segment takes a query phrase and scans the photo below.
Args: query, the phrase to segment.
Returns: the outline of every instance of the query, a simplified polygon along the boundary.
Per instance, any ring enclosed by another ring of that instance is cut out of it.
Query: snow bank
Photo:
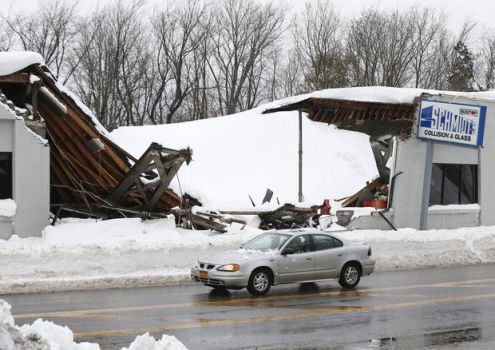
[[[10,293],[32,291],[43,291],[140,286],[183,282],[188,275],[190,266],[197,262],[197,255],[219,250],[236,248],[262,231],[248,226],[241,231],[242,226],[235,223],[230,226],[227,233],[221,234],[209,231],[195,231],[175,228],[173,218],[157,220],[143,221],[139,219],[119,219],[102,221],[74,219],[67,219],[53,227],[49,226],[44,230],[41,238],[21,238],[14,236],[7,241],[0,240],[0,293]]]
[[[44,64],[44,58],[39,54],[34,52],[28,51],[12,51],[8,52],[0,52],[0,76],[11,74],[19,71],[33,64]]]
[[[345,239],[366,242],[371,245],[374,257],[377,262],[377,271],[405,270],[430,267],[471,265],[495,263],[495,226],[481,227],[463,228],[452,230],[439,230],[419,231],[412,229],[402,229],[395,231],[365,230],[338,232],[336,234]]]
[[[10,325],[14,325],[14,320],[11,314],[11,306],[7,303],[2,300],[0,300],[0,325],[5,324]]]
[[[161,350],[187,350],[187,348],[173,336],[163,335],[161,339],[157,341],[147,333],[137,337],[131,345],[127,348],[123,348],[122,350],[140,350],[144,349]]]
[[[76,343],[74,340],[74,334],[69,328],[57,325],[52,322],[39,319],[35,321],[32,325],[24,325],[19,327],[14,324],[14,320],[10,312],[11,306],[0,298],[0,350],[7,350],[100,350],[100,346],[95,343]],[[124,348],[121,350],[188,350],[183,344],[173,336],[163,335],[160,340],[156,340],[147,333],[136,338],[129,348]]]
[[[190,267],[201,257],[225,250],[236,249],[243,243],[262,231],[246,225],[242,231],[239,224],[232,224],[224,235],[208,231],[191,231],[173,227],[173,219],[143,221],[136,219],[120,219],[103,221],[72,219],[63,221],[55,227],[47,227],[40,238],[25,238],[13,237],[7,241],[0,240],[0,294],[82,289],[146,286],[183,283],[190,283],[189,276]],[[395,231],[364,230],[360,231],[344,231],[334,223],[329,229],[346,239],[368,242],[372,247],[374,257],[377,261],[377,271],[403,270],[439,266],[453,266],[495,263],[495,227],[480,227],[445,230],[418,231],[410,229]]]
[[[12,217],[15,216],[16,212],[16,204],[14,200],[10,199],[0,199],[0,216],[8,217]]]
[[[184,165],[178,173],[181,188],[176,177],[170,185],[176,193],[187,192],[198,198],[207,208],[231,210],[251,207],[249,195],[253,197],[256,205],[260,205],[268,187],[274,192],[273,203],[279,198],[280,203],[297,202],[298,184],[298,123],[297,112],[286,112],[269,115],[261,115],[262,108],[233,115],[197,121],[156,126],[130,127],[123,127],[111,132],[111,139],[138,158],[149,146],[151,142],[157,142],[167,147],[178,149],[189,147],[193,150],[193,160],[188,166]],[[303,123],[304,155],[303,188],[306,203],[319,204],[326,198],[331,199],[345,197],[359,190],[366,182],[377,176],[377,171],[367,135],[355,132],[340,130],[331,125],[316,123],[305,117]]]

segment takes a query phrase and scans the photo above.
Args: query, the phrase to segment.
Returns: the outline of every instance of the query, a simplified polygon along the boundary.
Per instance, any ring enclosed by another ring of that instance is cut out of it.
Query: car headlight
[[[222,265],[217,268],[218,271],[222,271],[233,272],[237,271],[240,269],[240,265],[236,264],[229,264],[225,265]]]

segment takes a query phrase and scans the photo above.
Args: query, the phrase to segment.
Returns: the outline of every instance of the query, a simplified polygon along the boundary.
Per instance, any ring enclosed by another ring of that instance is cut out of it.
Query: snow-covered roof
[[[326,99],[341,100],[361,102],[383,103],[390,104],[412,104],[414,100],[424,94],[436,96],[453,96],[469,98],[473,98],[491,100],[495,100],[495,90],[480,92],[465,92],[412,88],[385,87],[381,86],[370,86],[368,87],[362,87],[340,88],[320,90],[306,94],[291,97],[272,102],[264,106],[266,110],[275,109],[309,99]]]
[[[34,52],[28,51],[21,51],[17,52],[11,51],[13,52],[0,52],[0,76],[12,74],[17,72],[31,65],[36,64],[44,64],[44,58],[39,54]]]

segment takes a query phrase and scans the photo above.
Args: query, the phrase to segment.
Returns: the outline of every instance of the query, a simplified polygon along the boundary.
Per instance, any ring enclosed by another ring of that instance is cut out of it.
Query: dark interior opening
[[[8,152],[0,152],[0,199],[5,199],[12,198],[13,181],[12,172],[12,153]]]

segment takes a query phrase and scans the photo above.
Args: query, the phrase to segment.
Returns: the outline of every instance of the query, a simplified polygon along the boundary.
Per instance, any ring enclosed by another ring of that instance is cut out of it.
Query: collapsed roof
[[[168,149],[153,143],[146,153],[138,160],[108,138],[106,130],[83,104],[53,77],[38,54],[27,52],[0,52],[0,90],[15,106],[26,109],[25,122],[31,129],[47,139],[50,145],[51,191],[51,202],[52,210],[64,210],[83,213],[118,213],[124,215],[166,211],[181,204],[181,197],[168,188],[170,181],[184,162],[190,163],[192,153],[190,149],[176,150]]]
[[[263,112],[264,114],[285,111],[299,110],[306,113],[311,120],[335,125],[339,128],[349,130],[363,132],[374,137],[379,137],[387,135],[398,136],[402,139],[410,138],[417,112],[417,104],[420,99],[436,96],[451,96],[467,98],[488,99],[494,99],[495,95],[493,91],[472,93],[406,88],[376,87],[357,87],[355,88],[328,89],[279,101]]]

